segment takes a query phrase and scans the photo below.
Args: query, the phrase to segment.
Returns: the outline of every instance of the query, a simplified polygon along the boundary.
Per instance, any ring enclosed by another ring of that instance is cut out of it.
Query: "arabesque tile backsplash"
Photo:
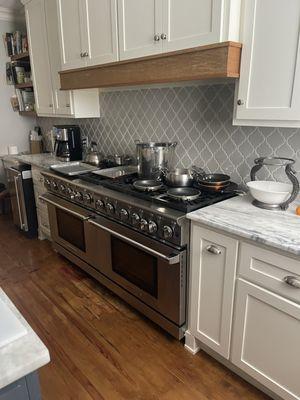
[[[232,125],[234,84],[220,84],[216,85],[153,88],[130,90],[124,90],[100,93],[100,102],[101,118],[75,120],[54,118],[39,118],[38,122],[44,131],[50,129],[54,124],[71,123],[77,124],[82,128],[82,133],[98,143],[99,150],[106,154],[135,154],[135,138],[144,141],[177,141],[175,165],[188,167],[194,164],[212,172],[220,171],[229,173],[235,181],[240,182],[249,177],[249,172],[256,157],[268,155],[275,155],[297,159],[296,170],[300,173],[300,129],[284,128],[240,127]],[[283,168],[270,170],[265,170],[260,173],[260,178],[271,179],[284,179]]]

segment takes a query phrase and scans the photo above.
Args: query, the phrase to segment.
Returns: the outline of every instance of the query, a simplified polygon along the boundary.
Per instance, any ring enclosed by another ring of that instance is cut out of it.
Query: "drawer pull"
[[[219,255],[221,254],[221,250],[217,247],[213,245],[210,245],[206,247],[206,250],[211,253],[215,255]]]
[[[300,279],[296,278],[298,277],[292,276],[285,276],[283,280],[289,285],[295,288],[296,288],[300,289]]]

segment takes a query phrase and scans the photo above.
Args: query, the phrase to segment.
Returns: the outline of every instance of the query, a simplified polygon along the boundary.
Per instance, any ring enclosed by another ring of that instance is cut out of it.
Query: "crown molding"
[[[12,9],[0,6],[0,21],[7,21],[5,22],[17,21],[21,19],[24,19],[24,8],[22,5],[21,7],[16,9]]]

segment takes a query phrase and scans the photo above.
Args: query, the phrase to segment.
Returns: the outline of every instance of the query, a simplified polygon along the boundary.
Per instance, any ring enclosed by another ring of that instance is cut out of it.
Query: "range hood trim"
[[[238,78],[239,74],[242,45],[236,42],[224,42],[210,45],[156,55],[104,64],[95,66],[63,71],[59,72],[61,84],[61,90],[70,90],[144,85],[151,84],[156,84],[222,78]]]

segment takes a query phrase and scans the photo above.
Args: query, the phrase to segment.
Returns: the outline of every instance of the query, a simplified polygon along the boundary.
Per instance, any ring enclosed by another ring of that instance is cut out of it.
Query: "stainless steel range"
[[[178,339],[182,338],[185,331],[186,313],[187,262],[189,238],[189,221],[185,218],[186,210],[180,211],[165,200],[156,202],[152,193],[134,196],[131,190],[132,182],[123,179],[114,181],[91,179],[91,175],[71,180],[49,172],[45,172],[45,185],[49,192],[41,198],[48,204],[51,233],[54,248],[60,253],[83,269]],[[208,197],[210,203],[222,200],[222,195]],[[207,205],[207,195],[196,207]]]

